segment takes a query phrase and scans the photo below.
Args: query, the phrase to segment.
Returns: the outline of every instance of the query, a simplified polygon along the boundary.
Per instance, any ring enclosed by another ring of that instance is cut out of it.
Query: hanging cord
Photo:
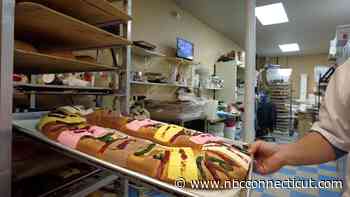
[[[110,50],[112,58],[113,64],[113,66],[118,67],[118,61],[115,50],[116,49],[112,48]]]

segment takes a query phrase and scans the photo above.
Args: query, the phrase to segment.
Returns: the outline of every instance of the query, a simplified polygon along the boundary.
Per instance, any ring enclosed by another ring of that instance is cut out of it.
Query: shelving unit
[[[103,48],[127,45],[131,45],[131,42],[121,36],[112,34],[92,25],[86,23],[36,3],[26,2],[22,2],[17,4],[16,3],[15,28],[15,35],[17,39],[24,40],[28,40],[32,42],[41,43],[36,47],[47,50],[73,50],[97,48]],[[65,27],[63,31],[61,28]]]
[[[85,87],[77,86],[55,85],[42,85],[36,84],[18,83],[14,83],[14,87],[17,91],[29,94],[37,94],[46,95],[48,94],[53,95],[66,94],[71,95],[75,94],[80,95],[109,95],[113,92],[111,88],[99,87]]]
[[[167,56],[168,57],[165,57],[167,61],[168,61],[175,64],[180,65],[186,66],[193,65],[199,65],[200,63],[201,62],[197,62],[184,59],[175,57],[171,57]]]
[[[288,82],[288,84],[284,83],[284,84],[275,83],[270,85],[271,91],[271,99],[272,103],[276,106],[276,130],[282,132],[288,135],[293,126],[291,104],[291,86]]]
[[[105,0],[101,1],[89,0],[84,1],[80,0],[76,1],[56,1],[34,0],[34,2],[21,2],[16,4],[15,25],[15,35],[17,39],[28,40],[32,42],[41,44],[35,46],[43,51],[48,51],[52,50],[98,48],[126,46],[131,44],[130,39],[130,31],[131,23],[127,21],[130,15],[121,11]],[[129,72],[130,58],[128,47],[122,50],[123,62],[123,67],[105,65],[49,55],[37,52],[31,52],[18,49],[15,50],[14,61],[15,65],[14,70],[19,73],[30,74],[84,72],[114,71],[115,75],[113,75],[114,80],[112,88],[77,87],[44,85],[15,84],[16,91],[21,90],[22,93],[31,94],[31,107],[35,108],[35,95],[40,94],[65,95],[112,95],[122,97],[122,111],[128,112],[128,102],[127,98],[129,94]],[[119,28],[124,30],[118,36],[105,31],[95,26],[71,17],[78,16],[91,24],[95,16],[99,21],[109,23],[111,15],[116,20],[120,20],[124,23],[119,24]],[[116,75],[120,75],[120,87],[117,88]],[[103,14],[104,10],[114,11],[118,14],[109,13]],[[66,15],[51,8],[58,9],[71,16]],[[89,12],[96,12],[95,15],[88,15]],[[83,8],[77,12],[76,6]],[[43,20],[36,16],[42,16],[46,19]],[[131,4],[124,1],[125,5]],[[131,12],[131,7],[127,10]],[[66,28],[62,32],[62,27]],[[92,10],[88,10],[90,6]],[[50,8],[43,5],[48,5]]]
[[[129,79],[130,75],[131,51],[129,46],[131,43],[131,0],[123,0],[123,4],[127,12],[124,12],[105,0],[34,0],[31,2],[26,2],[19,0],[16,5],[7,2],[7,5],[12,5],[15,12],[8,15],[14,20],[14,31],[6,33],[11,35],[10,40],[14,41],[14,36],[19,40],[28,42],[34,45],[40,52],[35,52],[11,48],[12,54],[7,54],[14,62],[9,62],[5,65],[13,65],[10,71],[6,70],[7,74],[11,79],[7,81],[12,81],[12,69],[18,74],[23,74],[30,75],[32,79],[31,82],[34,82],[35,74],[85,72],[95,72],[108,71],[113,73],[113,87],[82,87],[62,85],[43,85],[32,83],[10,83],[7,87],[12,90],[6,93],[12,97],[12,91],[16,94],[30,94],[30,108],[35,109],[35,100],[36,95],[68,95],[75,96],[81,95],[110,96],[119,97],[121,113],[128,114],[129,106],[128,102],[130,86]],[[122,64],[118,62],[114,61],[114,65],[107,65],[82,61],[68,58],[44,54],[47,52],[61,50],[69,50],[92,49],[111,48],[111,52],[116,56],[116,47],[121,50]],[[82,177],[80,181],[74,184],[65,186],[56,191],[53,191],[46,196],[85,196],[101,187],[114,182],[118,177],[114,175],[106,174],[103,170],[101,175],[96,180],[96,175],[89,177]],[[120,29],[120,34],[116,35],[101,29],[98,27],[108,25],[113,25]],[[5,186],[11,184],[0,173],[1,185]],[[5,193],[4,196],[10,196],[10,193]],[[76,159],[80,159],[86,161],[86,159],[74,157]],[[6,73],[2,69],[0,74]],[[1,138],[3,140],[12,141],[5,138]],[[36,139],[43,143],[43,139]],[[7,160],[11,165],[11,159]],[[119,78],[119,82],[115,81]],[[3,100],[3,92],[1,96]],[[48,145],[52,149],[52,145]],[[3,90],[2,85],[0,90]]]
[[[15,73],[26,74],[33,74],[56,73],[66,73],[79,72],[102,71],[114,71],[118,70],[118,68],[106,65],[82,61],[60,57],[34,52],[26,51],[18,49],[15,49],[14,60],[14,65]]]
[[[175,57],[171,57],[159,52],[145,49],[137,46],[133,46],[132,49],[133,54],[138,55],[136,56],[141,56],[145,58],[154,57],[163,58],[169,62],[178,65],[186,65],[184,66],[193,65],[197,65],[201,63],[193,61]]]
[[[133,46],[132,49],[132,53],[139,56],[146,57],[166,57],[166,55],[159,52],[155,51],[148,50],[137,46]]]
[[[64,185],[56,190],[50,191],[42,195],[41,197],[77,197],[86,196],[99,189],[107,185],[111,184],[118,179],[118,176],[112,175],[111,173],[104,171],[96,173],[95,173],[89,176],[84,177],[83,181],[77,180],[71,183]]]
[[[22,1],[27,1],[39,3],[45,6],[85,22],[94,25],[123,22],[125,23],[132,19],[130,15],[125,12],[112,4],[106,0],[62,0],[58,1],[46,0],[19,0]],[[76,12],[77,9],[80,12]]]
[[[133,46],[132,48],[132,52],[134,56],[144,57],[144,60],[146,65],[150,58],[161,58],[173,65],[170,66],[183,66],[198,65],[199,63],[175,57],[170,57],[162,53],[156,51],[144,49],[144,48],[137,46]],[[177,87],[175,88],[181,87],[186,88],[190,86],[188,86],[175,83],[154,83],[146,81],[131,81],[131,84],[134,85],[156,86],[171,87]]]
[[[321,106],[321,102],[322,98],[324,98],[329,81],[331,77],[334,73],[336,69],[334,66],[333,66],[328,69],[328,70],[323,76],[321,75],[319,76],[319,80],[317,86],[316,98],[317,100],[317,111],[319,111]]]

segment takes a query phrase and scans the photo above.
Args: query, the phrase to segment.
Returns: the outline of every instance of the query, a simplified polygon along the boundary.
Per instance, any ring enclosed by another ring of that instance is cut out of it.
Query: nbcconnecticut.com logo
[[[316,188],[321,189],[337,189],[335,188],[343,189],[343,180],[324,180],[304,179],[302,180],[294,178],[284,180],[249,180],[243,181],[229,180],[225,181],[207,180],[194,180],[189,182],[189,187],[193,189],[257,189],[262,188],[266,189],[270,188],[275,189],[287,189],[291,188],[302,189],[312,189]],[[186,179],[179,177],[174,183],[175,186],[179,188],[184,188],[186,185]]]

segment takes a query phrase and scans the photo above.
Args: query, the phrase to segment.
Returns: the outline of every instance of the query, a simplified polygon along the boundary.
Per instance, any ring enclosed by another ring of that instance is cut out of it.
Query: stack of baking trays
[[[126,176],[133,180],[140,180],[155,187],[174,192],[183,196],[213,196],[219,193],[223,196],[234,196],[241,192],[239,188],[233,189],[228,186],[228,182],[248,180],[250,174],[252,159],[244,146],[222,138],[177,126],[147,119],[135,119],[118,115],[111,111],[105,110],[86,110],[75,107],[61,107],[54,111],[43,113],[36,113],[26,116],[22,114],[15,117],[14,126],[21,131],[44,142],[95,164],[122,176]],[[220,184],[216,188],[210,186],[193,190],[190,186],[197,181],[216,181]],[[180,180],[180,185],[173,184]]]
[[[284,83],[283,84],[277,83],[270,85],[271,91],[271,99],[272,103],[276,106],[276,124],[275,126],[276,130],[284,133],[288,133],[290,130],[292,125],[291,108],[291,87],[289,83],[288,84]]]

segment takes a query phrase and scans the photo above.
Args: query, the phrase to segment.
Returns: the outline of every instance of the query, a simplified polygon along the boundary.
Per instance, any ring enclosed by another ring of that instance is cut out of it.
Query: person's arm
[[[295,143],[283,145],[277,145],[265,142],[257,142],[251,145],[250,150],[256,158],[256,171],[262,174],[268,174],[276,171],[285,165],[299,165],[318,164],[333,160],[347,153],[350,149],[350,88],[348,88],[348,80],[350,77],[350,59],[345,64],[339,67],[332,78],[327,88],[324,102],[322,104],[319,114],[320,121],[315,123],[311,130],[314,131]]]
[[[310,165],[323,163],[334,160],[336,159],[336,155],[334,150],[332,146],[322,135],[317,132],[312,132],[301,139],[295,143],[283,145],[281,150],[285,151],[286,163],[288,165]]]
[[[336,158],[336,154],[331,144],[320,134],[316,132],[312,132],[306,136],[295,143],[282,145],[273,144],[261,141],[256,142],[250,147],[249,151],[256,156],[255,170],[259,173],[263,174],[267,174],[272,173],[278,170],[285,165],[309,165],[322,163],[337,159]]]

